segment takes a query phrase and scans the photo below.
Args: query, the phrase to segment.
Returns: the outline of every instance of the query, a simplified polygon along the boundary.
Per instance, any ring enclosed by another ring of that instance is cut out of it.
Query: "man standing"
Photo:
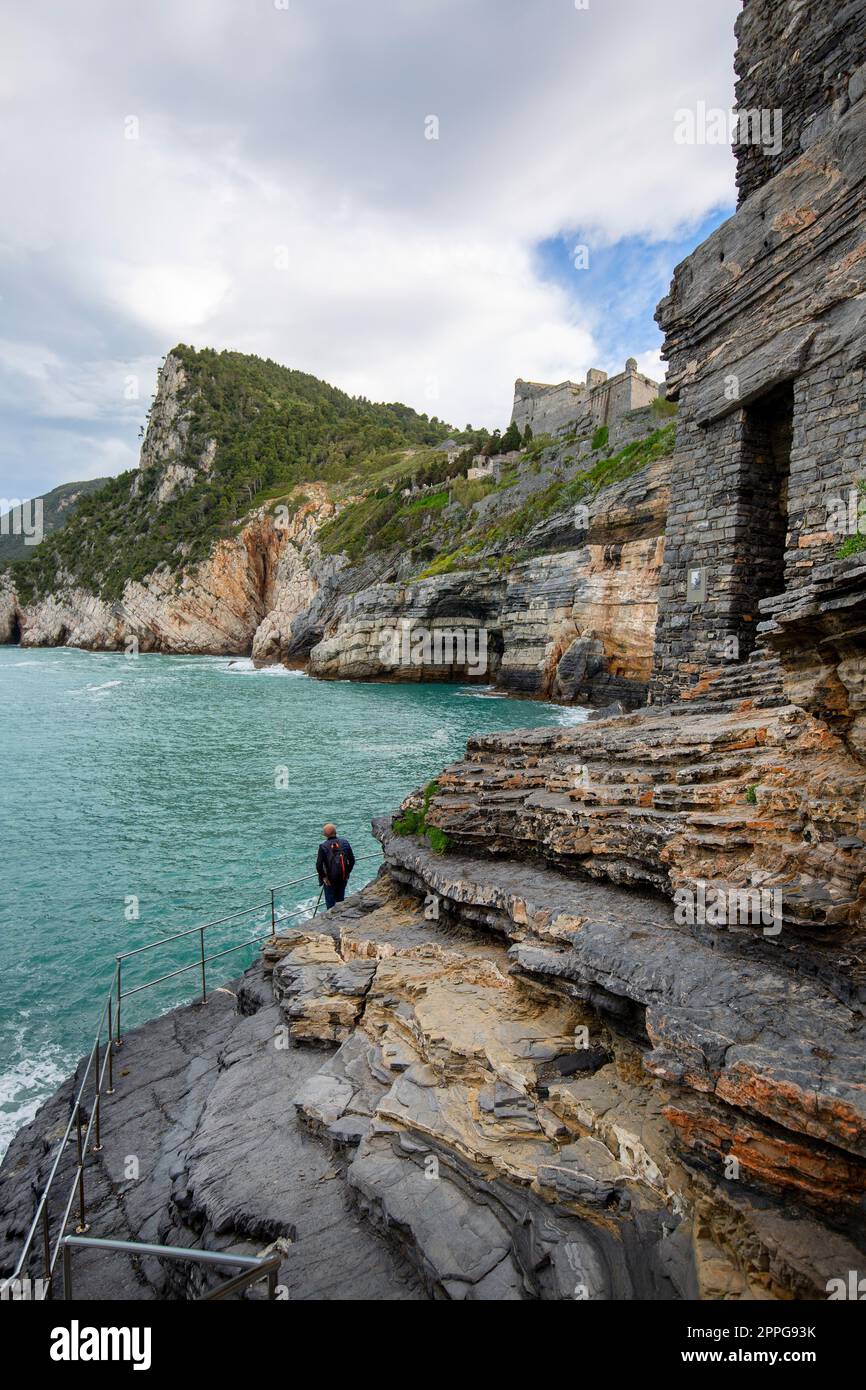
[[[316,869],[320,883],[323,887],[327,910],[331,909],[335,904],[344,900],[346,888],[350,874],[355,863],[355,858],[349,841],[338,837],[336,828],[331,822],[323,827],[324,842],[319,846],[316,864]]]

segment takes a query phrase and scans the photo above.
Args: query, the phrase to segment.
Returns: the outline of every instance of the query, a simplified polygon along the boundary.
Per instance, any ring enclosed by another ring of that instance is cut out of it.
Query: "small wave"
[[[122,680],[114,680],[98,684],[89,684],[83,687],[72,689],[67,692],[72,695],[81,695],[102,698],[106,692],[123,684]]]
[[[40,1049],[36,1054],[22,1059],[0,1076],[0,1157],[4,1152],[19,1129],[30,1122],[45,1099],[53,1093],[68,1075],[75,1062],[63,1056],[58,1048],[48,1055]]]
[[[231,661],[225,669],[228,673],[243,675],[253,674],[286,677],[303,677],[305,673],[301,670],[291,669],[279,664],[261,666],[257,666],[251,658],[242,658]]]
[[[562,725],[569,726],[580,724],[587,721],[589,717],[590,710],[583,707],[556,707],[556,721]]]

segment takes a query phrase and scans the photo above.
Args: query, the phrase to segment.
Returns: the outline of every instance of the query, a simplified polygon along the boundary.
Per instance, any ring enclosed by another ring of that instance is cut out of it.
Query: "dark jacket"
[[[332,837],[320,844],[317,857],[316,868],[320,884],[331,883],[328,873],[328,866],[334,861],[339,862],[339,856],[329,847],[337,843],[340,847],[346,871],[345,878],[342,882],[347,882],[356,860],[348,840],[340,837]],[[334,886],[340,886],[339,878]]]

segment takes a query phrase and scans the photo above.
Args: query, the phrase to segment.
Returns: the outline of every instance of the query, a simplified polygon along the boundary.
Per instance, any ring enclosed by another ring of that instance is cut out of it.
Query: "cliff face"
[[[120,599],[111,603],[76,586],[19,608],[20,638],[23,646],[68,645],[99,650],[121,650],[136,642],[140,650],[172,653],[245,654],[252,652],[266,659],[278,625],[292,622],[310,603],[318,585],[304,553],[319,521],[334,513],[321,488],[313,498],[308,484],[305,501],[284,525],[264,509],[250,516],[234,539],[218,541],[207,560],[179,578],[161,569],[142,582],[127,582]],[[170,482],[178,482],[173,469],[169,473]]]
[[[171,1245],[281,1253],[280,1283],[292,1298],[434,1298],[460,1301],[827,1298],[832,1282],[863,1265],[862,1202],[866,1189],[866,1116],[862,1092],[863,1011],[811,968],[793,969],[787,950],[748,953],[725,931],[692,931],[678,924],[666,898],[567,875],[545,863],[459,852],[435,856],[421,838],[397,836],[385,819],[377,825],[387,864],[377,881],[335,909],[266,943],[261,966],[199,1005],[156,1019],[126,1037],[113,1095],[102,1104],[102,1151],[88,1158],[88,1209],[99,1230]],[[12,1264],[72,1102],[72,1079],[13,1142],[0,1171],[0,1272]],[[113,1296],[189,1297],[206,1287],[199,1269],[148,1261],[139,1269],[112,1263]],[[80,1266],[78,1296],[106,1296],[105,1263]],[[152,1156],[135,1182],[125,1175],[128,1152]],[[74,1152],[66,1147],[60,1192],[74,1176]],[[161,1103],[141,1106],[146,1087]]]
[[[348,597],[338,608],[324,638],[310,652],[311,673],[333,678],[416,680],[481,679],[519,693],[565,700],[639,699],[650,676],[657,586],[664,541],[656,538],[618,546],[590,545],[518,563],[505,576],[492,571],[457,572],[408,584],[374,585]],[[466,658],[434,662],[421,649],[417,660],[403,660],[402,633],[415,634],[420,629],[443,636],[456,630],[465,635]]]
[[[506,568],[496,564],[403,582],[366,584],[363,573],[344,572],[327,611],[321,614],[321,639],[310,650],[310,672],[324,677],[403,680],[472,679],[491,681],[517,693],[569,701],[640,703],[650,675],[659,577],[663,556],[669,461],[663,457],[627,480],[604,487],[590,503],[553,511],[533,526],[522,540],[522,547],[534,552],[531,559],[516,559]],[[410,644],[418,632],[441,638],[444,653],[448,634],[462,634],[466,651],[436,662],[420,644],[415,658]],[[399,572],[399,559],[390,562]]]
[[[0,573],[0,645],[18,640],[18,621],[19,607],[16,593],[10,580]]]

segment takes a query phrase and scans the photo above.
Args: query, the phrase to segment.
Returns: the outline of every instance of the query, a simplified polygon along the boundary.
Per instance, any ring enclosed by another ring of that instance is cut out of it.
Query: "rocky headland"
[[[273,432],[285,425],[265,389],[276,372],[293,408],[296,373],[235,354],[197,354],[181,347],[166,356],[136,470],[95,497],[54,546],[48,537],[38,558],[0,572],[0,640],[30,646],[70,645],[90,649],[250,655],[258,662],[305,666],[318,678],[396,680],[481,680],[526,695],[587,703],[641,703],[649,683],[674,429],[651,403],[631,409],[625,386],[647,380],[628,370],[611,398],[603,385],[557,435],[542,434],[499,466],[492,459],[485,480],[472,482],[473,446],[424,444],[363,454],[363,465],[309,465],[315,476],[280,487],[241,471],[232,485],[234,521],[216,527],[209,521],[251,410],[246,392],[255,388],[258,413],[274,412]],[[409,662],[389,658],[388,634],[405,629],[484,634],[484,662],[453,655]],[[339,448],[356,448],[364,418],[340,426],[350,434]],[[417,417],[411,428],[423,438],[445,432]],[[294,459],[273,463],[278,476],[299,475]],[[269,493],[260,506],[242,507],[257,491]],[[225,422],[209,398],[218,389]],[[611,423],[596,425],[603,407]]]

